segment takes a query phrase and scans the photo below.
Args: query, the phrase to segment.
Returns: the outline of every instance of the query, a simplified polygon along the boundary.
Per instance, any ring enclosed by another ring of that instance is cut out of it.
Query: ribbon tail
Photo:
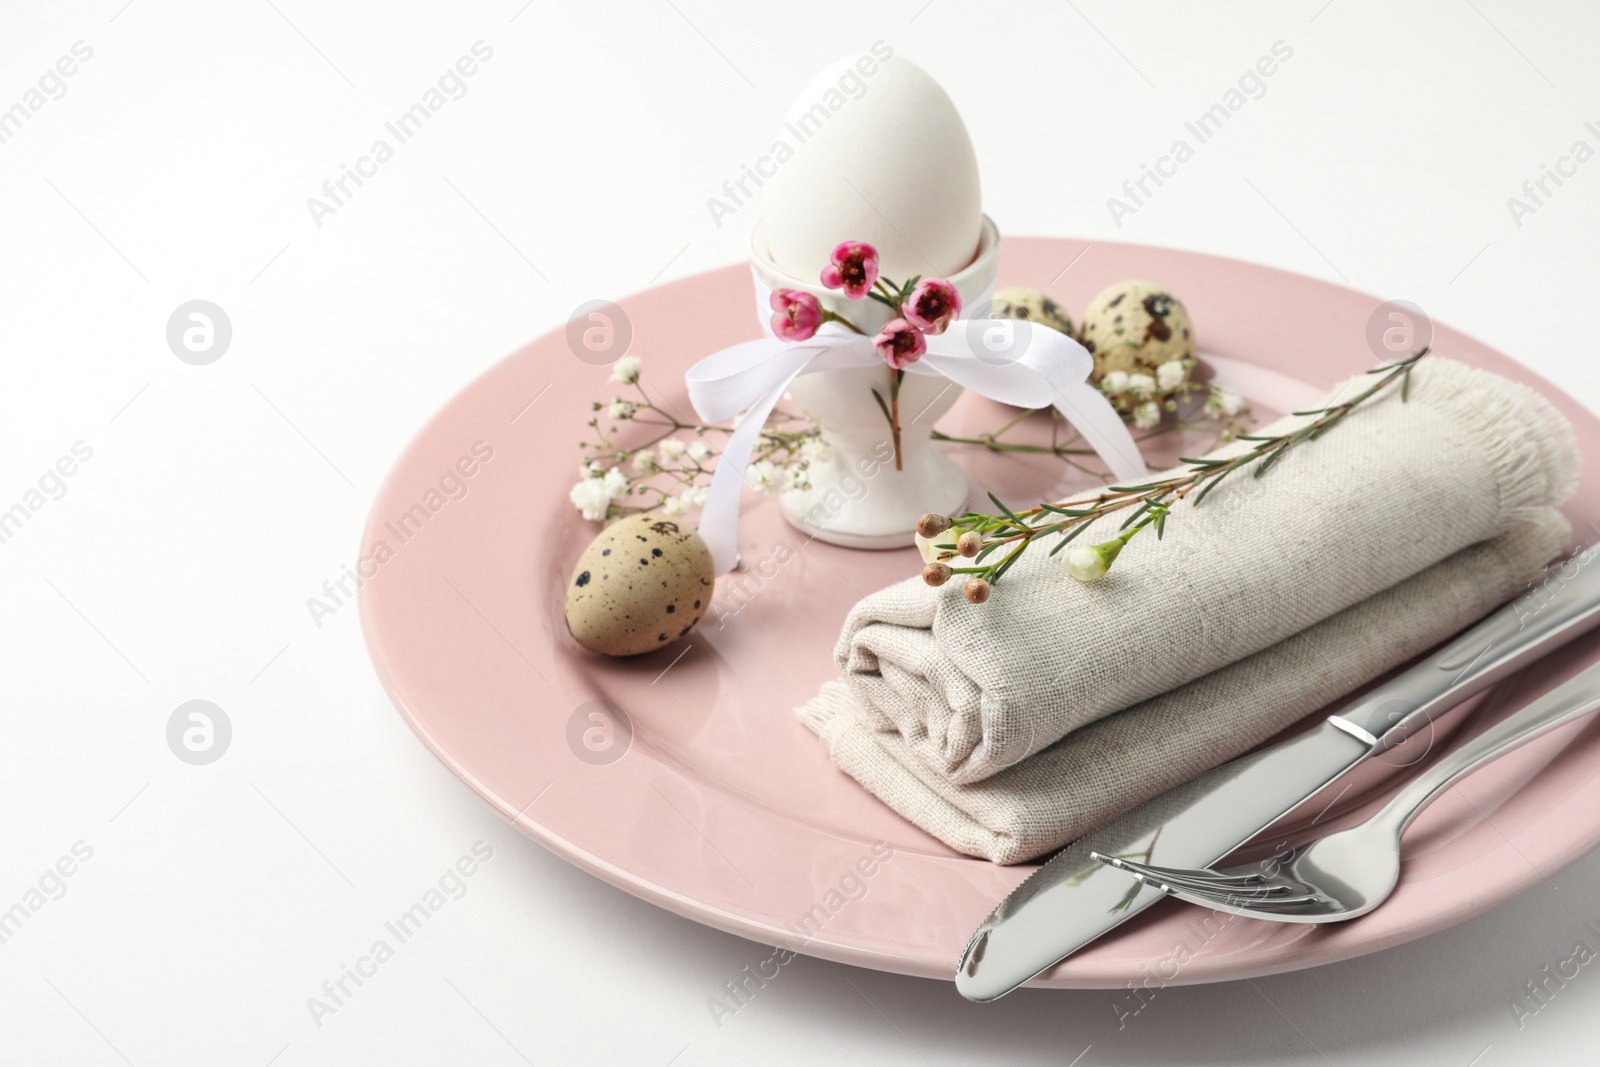
[[[718,576],[731,570],[739,563],[738,540],[740,503],[745,474],[751,455],[769,415],[793,380],[805,367],[807,361],[803,362],[750,405],[724,447],[712,476],[698,526],[699,532],[710,549],[715,572]]]
[[[1100,390],[1086,381],[1081,381],[1058,392],[1054,405],[1108,466],[1117,480],[1127,483],[1142,479],[1148,474],[1143,458],[1126,424]]]

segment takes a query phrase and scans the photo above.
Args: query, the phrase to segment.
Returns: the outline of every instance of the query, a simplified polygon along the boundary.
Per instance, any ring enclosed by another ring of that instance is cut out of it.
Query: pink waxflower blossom
[[[916,361],[926,352],[927,344],[923,334],[902,318],[896,318],[886,323],[874,338],[874,347],[878,355],[893,368],[902,369]]]
[[[955,287],[943,279],[931,278],[919,282],[901,306],[903,317],[916,329],[925,333],[941,334],[954,319],[958,317],[962,307],[961,299]]]
[[[771,326],[775,336],[782,340],[794,342],[805,341],[812,337],[824,320],[824,312],[816,296],[800,290],[781,288],[771,292],[769,303],[774,312],[771,318]]]
[[[878,253],[874,246],[864,242],[847,241],[838,245],[833,251],[831,264],[821,271],[821,284],[830,289],[843,289],[851,299],[861,299],[867,296],[878,278]]]

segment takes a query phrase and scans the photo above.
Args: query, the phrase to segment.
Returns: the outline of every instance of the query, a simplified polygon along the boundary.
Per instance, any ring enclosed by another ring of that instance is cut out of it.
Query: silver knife
[[[959,960],[955,980],[958,991],[972,1001],[989,1002],[1007,994],[1167,895],[1091,858],[1092,850],[1166,867],[1204,867],[1221,860],[1370,756],[1388,750],[1447,710],[1600,624],[1600,566],[1592,566],[1600,549],[1592,549],[1552,569],[1545,580],[1384,685],[1379,686],[1312,729],[1262,751],[1237,759],[1153,798],[1065,847],[1004,899],[977,930]]]

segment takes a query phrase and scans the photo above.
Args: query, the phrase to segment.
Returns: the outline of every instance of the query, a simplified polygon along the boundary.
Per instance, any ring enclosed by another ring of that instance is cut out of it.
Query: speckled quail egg
[[[995,293],[990,318],[1009,318],[1036,322],[1071,336],[1075,335],[1069,313],[1051,297],[1041,292],[1025,288],[1007,288]]]
[[[661,648],[689,634],[712,600],[715,574],[709,549],[695,529],[683,523],[656,515],[636,515],[620,520],[604,529],[581,554],[568,589],[565,612],[568,628],[579,644],[592,651],[609,656],[635,655]]]
[[[1108,372],[1120,370],[1130,375],[1143,373],[1155,377],[1163,364],[1192,357],[1195,351],[1193,329],[1188,312],[1180,301],[1162,287],[1143,281],[1124,281],[1106,288],[1093,299],[1085,313],[1080,339],[1096,360],[1092,380],[1098,383]]]

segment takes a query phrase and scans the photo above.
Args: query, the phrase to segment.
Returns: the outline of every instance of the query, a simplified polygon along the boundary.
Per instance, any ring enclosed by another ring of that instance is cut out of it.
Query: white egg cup
[[[780,500],[786,520],[809,536],[846,547],[869,549],[901,548],[911,545],[917,518],[928,511],[951,515],[964,510],[970,488],[964,474],[929,438],[936,421],[951,409],[963,389],[942,376],[907,372],[899,390],[901,469],[896,469],[889,426],[871,391],[876,388],[887,402],[893,370],[886,365],[817,371],[795,378],[787,393],[804,415],[819,425],[830,454],[809,467],[810,488],[785,492]],[[790,288],[814,294],[823,306],[871,334],[895,316],[889,308],[873,299],[852,300],[843,293],[785,273],[770,259],[759,220],[751,233],[751,262],[756,276],[767,289]],[[985,215],[977,254],[969,265],[946,279],[957,288],[967,312],[994,283],[1001,243],[997,226]]]

